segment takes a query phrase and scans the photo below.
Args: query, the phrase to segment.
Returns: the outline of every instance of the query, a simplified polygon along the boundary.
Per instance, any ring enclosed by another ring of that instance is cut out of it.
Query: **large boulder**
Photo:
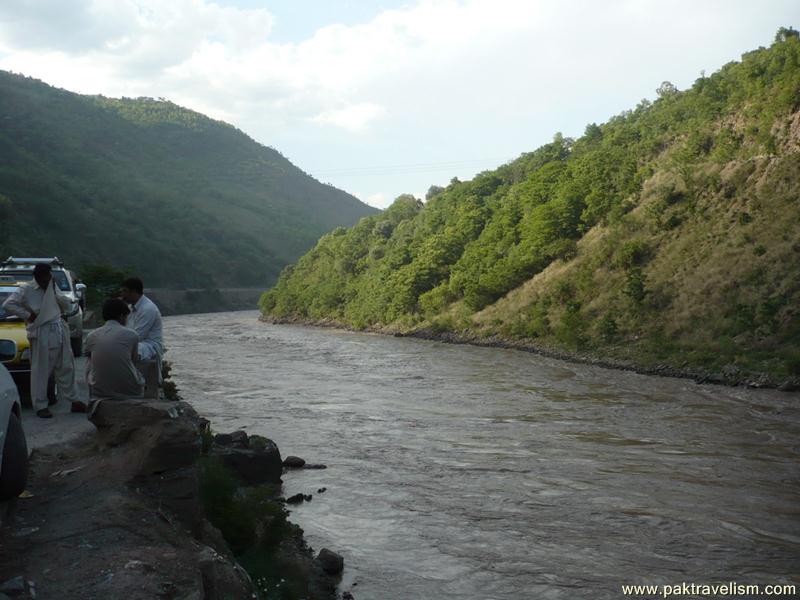
[[[343,571],[344,565],[344,561],[342,556],[325,548],[323,548],[315,559],[325,573],[329,575],[338,575]]]
[[[222,464],[229,470],[245,485],[257,485],[267,483],[281,483],[282,461],[279,450],[274,441],[259,436],[256,444],[249,444],[244,448],[231,445],[222,446],[215,443],[212,447],[210,455],[219,459]]]
[[[101,444],[108,446],[118,446],[126,442],[134,432],[158,423],[168,423],[179,419],[190,421],[194,430],[199,432],[201,421],[195,410],[186,402],[171,402],[152,400],[100,400],[94,404],[89,419],[96,427],[98,431],[98,439]]]
[[[200,434],[203,423],[195,411],[188,403],[139,400],[102,400],[94,407],[89,420],[98,428],[98,439],[100,444],[110,448],[110,460],[116,475],[131,484],[143,495],[150,498],[170,514],[164,513],[164,518],[173,519],[196,534],[202,529],[203,514],[199,493],[199,473],[196,464],[201,454],[202,439]]]

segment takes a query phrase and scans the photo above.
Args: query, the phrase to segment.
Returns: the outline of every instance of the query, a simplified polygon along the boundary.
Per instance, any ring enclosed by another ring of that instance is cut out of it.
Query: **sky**
[[[549,142],[557,131],[578,138],[588,123],[600,123],[654,95],[663,80],[685,89],[704,72],[709,74],[748,51],[771,43],[779,26],[800,27],[799,0],[421,0],[415,1],[271,0],[0,0],[0,69],[18,72],[77,93],[165,99],[233,124],[260,143],[275,148],[304,171],[382,209],[403,192],[423,198],[430,185],[446,185],[453,176],[465,180]]]

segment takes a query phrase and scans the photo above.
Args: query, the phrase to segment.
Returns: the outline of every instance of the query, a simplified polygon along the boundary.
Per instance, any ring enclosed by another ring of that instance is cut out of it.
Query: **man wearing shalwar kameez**
[[[8,312],[25,320],[27,324],[27,333],[31,347],[31,395],[33,406],[40,418],[51,418],[52,414],[48,408],[47,385],[50,374],[54,375],[59,398],[72,403],[72,411],[85,412],[87,406],[79,399],[75,381],[75,366],[70,344],[69,333],[61,315],[73,308],[73,301],[57,289],[53,279],[50,264],[37,264],[33,270],[34,281],[21,285],[2,305]]]

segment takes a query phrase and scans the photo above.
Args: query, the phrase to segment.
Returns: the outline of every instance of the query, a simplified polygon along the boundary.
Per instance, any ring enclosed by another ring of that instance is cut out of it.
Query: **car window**
[[[11,294],[14,290],[6,289],[4,290],[0,290],[0,321],[4,322],[8,322],[21,321],[17,316],[12,315],[5,310],[2,305],[5,301]]]
[[[65,272],[60,270],[56,270],[51,273],[60,291],[71,292],[72,290],[69,281]],[[4,270],[1,274],[13,276],[18,281],[33,281],[33,275],[31,271],[10,271]]]

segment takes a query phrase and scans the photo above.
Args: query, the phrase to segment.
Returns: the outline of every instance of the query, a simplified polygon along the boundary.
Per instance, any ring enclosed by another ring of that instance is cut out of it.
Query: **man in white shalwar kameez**
[[[144,287],[141,279],[134,277],[126,279],[122,284],[121,291],[122,299],[130,305],[130,314],[127,319],[127,327],[135,331],[139,337],[137,367],[144,376],[159,387],[163,384],[162,373],[162,361],[164,352],[162,319],[160,311],[154,302],[144,295]]]
[[[51,418],[52,414],[48,409],[47,386],[49,377],[54,373],[59,398],[72,403],[72,410],[78,412],[86,412],[86,406],[78,396],[75,380],[75,366],[69,338],[69,332],[60,315],[71,310],[74,304],[72,300],[57,290],[52,276],[50,264],[37,264],[33,270],[34,281],[21,285],[2,305],[8,312],[25,320],[27,324],[27,333],[31,347],[31,396],[36,415],[42,418]]]

